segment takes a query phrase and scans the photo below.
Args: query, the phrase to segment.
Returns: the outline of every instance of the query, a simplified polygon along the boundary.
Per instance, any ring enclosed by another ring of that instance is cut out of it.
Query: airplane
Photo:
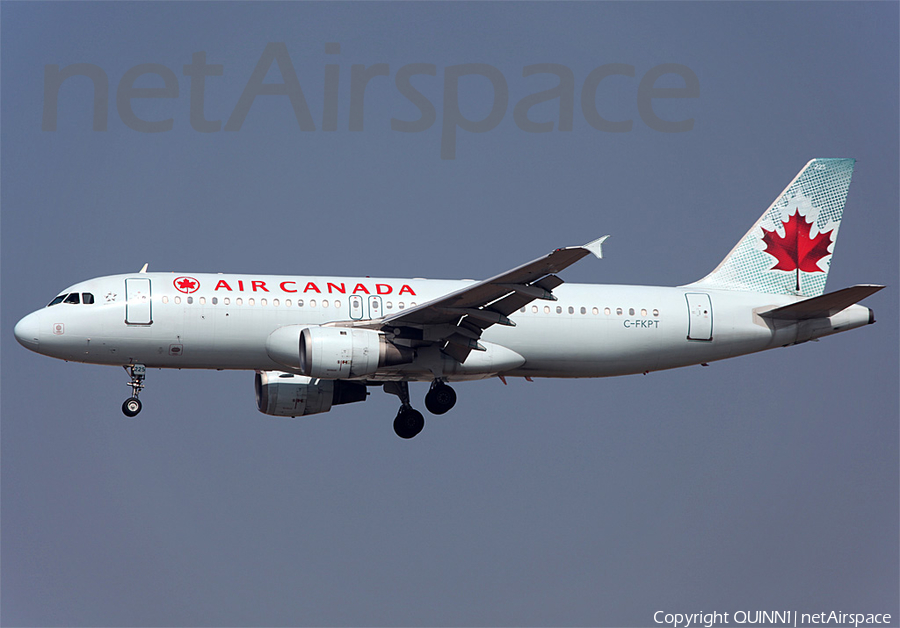
[[[857,303],[885,286],[863,284],[828,293],[824,291],[855,159],[812,159],[709,275],[679,287],[565,284],[557,274],[591,253],[600,259],[605,236],[582,246],[566,247],[482,281],[313,276],[293,276],[148,272],[146,263],[139,272],[94,278],[68,287],[43,308],[23,317],[14,328],[17,341],[31,351],[67,361],[123,366],[130,377],[131,396],[121,406],[128,418],[139,414],[147,368],[254,370],[257,410],[268,415],[293,418],[331,411],[332,406],[365,401],[369,387],[380,386],[401,401],[393,426],[398,437],[411,439],[424,429],[424,416],[410,405],[409,381],[431,382],[424,405],[435,416],[449,412],[457,398],[449,383],[488,378],[587,378],[635,374],[699,364],[800,343],[874,323],[873,311]]]

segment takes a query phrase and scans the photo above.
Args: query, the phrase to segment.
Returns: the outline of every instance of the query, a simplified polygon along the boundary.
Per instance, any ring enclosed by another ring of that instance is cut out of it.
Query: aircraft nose
[[[32,313],[21,319],[15,326],[14,333],[17,340],[21,345],[31,350],[38,349],[40,342],[39,334],[40,328],[40,323],[38,313]]]

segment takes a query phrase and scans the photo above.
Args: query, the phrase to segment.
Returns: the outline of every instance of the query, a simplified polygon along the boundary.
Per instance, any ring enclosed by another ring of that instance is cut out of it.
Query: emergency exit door
[[[712,339],[713,327],[713,318],[712,313],[711,300],[708,294],[700,293],[686,293],[686,297],[689,313],[687,338],[693,340],[701,340],[708,341]]]
[[[357,295],[351,295],[348,300],[350,311],[350,316],[351,320],[360,320],[364,317],[363,304],[363,300],[361,296]]]
[[[125,280],[126,292],[126,313],[125,320],[127,324],[148,325],[152,323],[151,300],[151,287],[149,278],[129,278]]]

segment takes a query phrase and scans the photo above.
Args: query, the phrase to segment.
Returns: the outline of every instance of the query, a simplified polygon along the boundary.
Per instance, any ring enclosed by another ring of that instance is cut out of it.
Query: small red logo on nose
[[[200,285],[199,281],[191,277],[182,276],[174,279],[173,284],[177,291],[188,294],[195,292],[199,289]]]
[[[64,333],[64,324],[62,323],[57,323],[53,325],[53,333],[56,335],[63,335]]]

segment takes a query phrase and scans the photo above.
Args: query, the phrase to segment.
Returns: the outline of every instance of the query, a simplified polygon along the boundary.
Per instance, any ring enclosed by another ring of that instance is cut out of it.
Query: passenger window
[[[304,306],[304,302],[302,299],[298,299],[297,304],[298,307],[302,307]]]
[[[53,299],[48,305],[48,307],[51,306],[61,303],[65,298],[67,295],[63,294],[65,295],[60,295]]]
[[[181,297],[179,296],[175,296],[174,299],[174,303],[176,304],[180,304],[181,302]]]
[[[551,310],[549,306],[544,306],[544,313],[545,313],[549,314]]]
[[[248,298],[248,302],[247,300],[248,306],[254,306],[255,304],[255,299],[251,297],[252,298]]]
[[[414,307],[416,306],[416,302],[412,302],[410,305],[410,307]]]
[[[562,313],[562,308],[561,306],[557,306],[556,309],[556,313],[558,314]]]
[[[398,302],[398,309],[402,309],[401,310],[405,308],[404,302]]]
[[[570,306],[568,308],[568,313],[570,314],[574,314],[574,307]]]
[[[587,311],[585,307],[581,307],[580,309],[580,313],[583,315],[584,315],[588,312]]]
[[[339,300],[335,300],[334,303],[334,307],[336,308],[340,308],[341,306],[341,301]],[[373,307],[376,309],[378,308],[378,304],[377,301],[373,303]]]
[[[94,297],[92,293],[82,293],[82,303],[85,304],[94,304]]]
[[[71,293],[64,299],[64,303],[69,304],[79,304],[80,302],[79,293]]]
[[[599,310],[597,307],[593,307],[592,309],[592,313],[593,315],[597,315],[599,314]]]
[[[526,307],[522,307],[520,310],[521,313],[525,313],[526,311]]]
[[[291,300],[290,299],[286,299],[285,301],[285,305],[286,307],[290,307],[292,304]]]
[[[659,311],[658,309],[654,309],[653,312],[652,311],[654,317],[658,317],[659,315]]]
[[[392,302],[388,301],[386,304],[386,308],[390,310],[393,307]]]
[[[193,298],[192,296],[188,296],[187,299],[187,303],[189,304],[193,304]]]
[[[616,314],[619,316],[623,315],[623,311],[622,308],[617,308],[616,310]]]
[[[236,305],[240,306],[243,305],[243,299],[239,297],[237,298],[236,299]]]
[[[230,299],[229,297],[225,297],[223,300],[224,305],[230,305]]]
[[[635,312],[634,308],[629,308],[629,315],[632,316],[636,313]]]
[[[325,308],[329,307],[329,301],[327,300],[323,300],[322,303],[322,307]]]
[[[211,302],[212,302],[213,305],[217,305],[218,303],[218,299],[217,297],[213,297]]]
[[[537,313],[538,311],[538,306],[534,305],[533,307],[532,305],[532,311],[533,313]]]
[[[168,297],[169,296],[162,296],[162,302],[163,304],[167,304],[169,300]]]
[[[605,307],[607,308],[604,308],[604,314],[608,316],[611,314],[611,310],[609,307]]]
[[[309,302],[310,307],[316,307],[316,301],[313,299],[312,298]]]
[[[279,299],[273,299],[273,306],[277,307],[281,304],[280,303]]]
[[[201,296],[200,298],[199,296],[199,304],[204,305],[206,304],[206,298]]]
[[[641,316],[642,316],[646,317],[648,313],[646,309],[641,309]]]
[[[262,306],[266,306],[267,304],[267,299],[263,298],[260,301],[260,305]]]

